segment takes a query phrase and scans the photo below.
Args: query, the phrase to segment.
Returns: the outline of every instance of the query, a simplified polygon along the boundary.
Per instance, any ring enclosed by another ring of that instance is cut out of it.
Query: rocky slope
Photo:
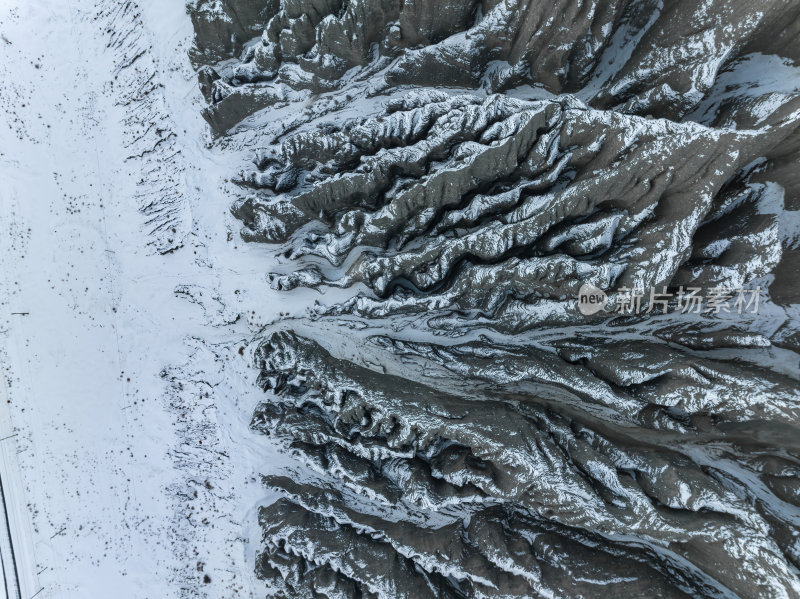
[[[283,261],[283,271],[264,274],[289,297],[303,287],[321,290],[324,298],[307,322],[285,323],[266,332],[254,359],[266,397],[253,416],[253,429],[282,439],[299,464],[294,471],[264,479],[284,497],[259,509],[264,541],[255,567],[279,596],[300,597],[682,597],[800,597],[798,319],[800,104],[800,4],[788,1],[651,2],[646,0],[580,2],[357,0],[290,1],[200,0],[190,6],[197,35],[193,56],[208,105],[205,115],[221,147],[249,148],[255,159],[232,176],[241,190],[231,205],[246,240],[272,246]],[[604,293],[608,302],[588,316],[578,300],[584,284]],[[641,310],[618,311],[631,290],[641,290]],[[702,291],[706,304],[687,310],[687,291]]]

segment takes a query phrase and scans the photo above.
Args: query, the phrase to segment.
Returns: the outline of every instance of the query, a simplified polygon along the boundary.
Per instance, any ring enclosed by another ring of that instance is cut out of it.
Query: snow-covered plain
[[[200,115],[201,101],[187,55],[193,32],[182,1],[145,0],[138,5],[110,0],[0,1],[0,220],[2,227],[0,242],[0,365],[4,373],[0,409],[0,467],[20,587],[11,597],[142,598],[250,596],[256,585],[247,540],[254,523],[254,508],[266,493],[256,477],[282,458],[262,437],[249,432],[248,422],[257,399],[246,343],[261,326],[283,313],[302,313],[308,302],[296,295],[284,306],[264,278],[274,259],[263,249],[242,244],[229,211],[224,178],[244,159],[239,153],[214,151]]]

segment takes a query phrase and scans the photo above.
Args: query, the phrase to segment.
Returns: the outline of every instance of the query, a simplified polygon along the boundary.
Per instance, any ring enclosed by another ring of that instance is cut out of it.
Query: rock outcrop
[[[797,254],[800,250],[800,4],[786,0],[760,2],[616,0],[536,2],[521,0],[332,0],[256,2],[198,1],[191,7],[198,37],[195,53],[209,123],[223,146],[251,149],[254,161],[234,177],[240,192],[231,205],[246,241],[274,246],[283,269],[265,275],[289,296],[304,287],[334,292],[303,322],[271,327],[254,355],[266,400],[255,409],[253,429],[282,439],[297,467],[264,478],[283,498],[258,510],[264,537],[255,568],[279,597],[728,597],[800,597],[800,388]],[[587,285],[605,300],[596,310],[582,310],[580,293]]]

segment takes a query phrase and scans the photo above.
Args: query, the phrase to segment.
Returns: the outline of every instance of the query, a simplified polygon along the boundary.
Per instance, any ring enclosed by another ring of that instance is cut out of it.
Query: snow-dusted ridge
[[[259,510],[264,536],[256,568],[280,597],[672,597],[798,597],[798,344],[796,251],[800,105],[796,35],[799,7],[792,3],[606,1],[541,3],[512,0],[449,2],[370,0],[254,3],[193,2],[199,84],[209,105],[203,113],[222,145],[253,150],[252,164],[239,168],[232,208],[246,240],[273,247],[281,265],[269,275],[274,288],[288,294],[314,288],[323,295],[306,323],[291,322],[265,333],[254,356],[265,395],[251,424],[306,463],[264,482],[285,497]],[[675,311],[675,291],[692,288],[762,289],[759,313]],[[614,309],[629,288],[650,289],[673,292],[671,310],[619,318]],[[578,307],[579,290],[588,283],[608,294],[608,305],[588,317]]]

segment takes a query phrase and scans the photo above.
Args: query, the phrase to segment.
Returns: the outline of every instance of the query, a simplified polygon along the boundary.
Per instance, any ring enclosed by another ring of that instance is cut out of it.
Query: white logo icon
[[[578,307],[579,311],[584,315],[589,316],[597,313],[604,309],[608,302],[608,299],[604,291],[589,283],[584,283],[579,290]]]

